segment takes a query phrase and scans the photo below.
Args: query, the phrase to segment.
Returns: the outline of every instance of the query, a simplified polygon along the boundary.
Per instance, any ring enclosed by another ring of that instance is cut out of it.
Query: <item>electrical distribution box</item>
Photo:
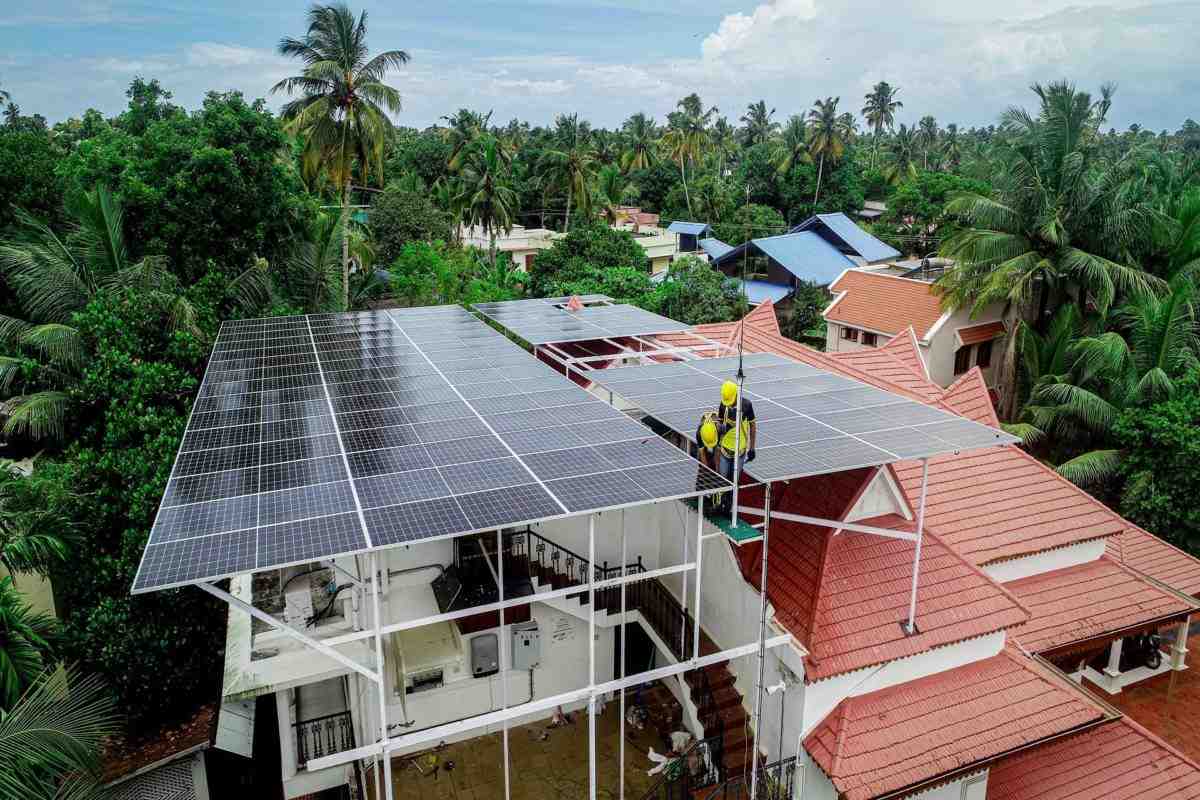
[[[498,636],[494,633],[489,633],[476,636],[471,639],[471,655],[472,675],[477,678],[496,674],[499,670]]]
[[[540,630],[536,621],[512,626],[512,669],[517,670],[531,669],[540,663]]]

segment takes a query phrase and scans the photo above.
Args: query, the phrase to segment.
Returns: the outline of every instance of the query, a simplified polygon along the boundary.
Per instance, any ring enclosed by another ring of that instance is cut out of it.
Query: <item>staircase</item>
[[[692,784],[690,791],[748,774],[755,751],[748,717],[727,661],[683,673],[683,678],[703,729],[703,739],[696,744],[705,746],[720,764],[719,774],[700,784]],[[506,569],[523,570],[535,584],[548,585],[556,590],[586,584],[590,569],[598,581],[645,572],[641,559],[629,564],[610,566],[606,562],[593,568],[587,559],[528,529],[509,536],[510,546],[506,546]],[[638,611],[679,662],[691,659],[694,641],[694,617],[686,612],[666,587],[655,578],[626,584],[626,609]],[[620,613],[621,596],[620,587],[610,587],[595,591],[596,611],[611,615]],[[700,656],[717,652],[716,644],[701,629]],[[684,795],[666,789],[648,793],[647,797],[675,797]],[[568,596],[586,606],[589,601],[588,591]]]

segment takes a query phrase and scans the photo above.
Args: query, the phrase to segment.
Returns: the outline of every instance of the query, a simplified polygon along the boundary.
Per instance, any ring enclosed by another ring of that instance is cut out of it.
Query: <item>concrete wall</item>
[[[38,575],[30,573],[9,573],[7,569],[0,565],[0,579],[11,575],[14,586],[25,602],[31,606],[34,612],[47,614],[53,617],[57,616],[52,586],[50,581]]]
[[[1104,538],[1091,541],[1082,542],[1040,553],[990,564],[983,567],[984,572],[998,582],[1004,583],[1031,576],[1095,561],[1104,554],[1106,546]]]

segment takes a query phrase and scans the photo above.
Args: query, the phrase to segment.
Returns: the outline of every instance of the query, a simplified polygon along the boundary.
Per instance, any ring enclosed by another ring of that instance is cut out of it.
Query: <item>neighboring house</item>
[[[857,216],[865,220],[871,221],[876,220],[886,212],[887,208],[885,201],[866,200],[863,204],[863,208],[857,212]]]
[[[997,365],[1002,355],[1008,323],[1004,317],[1004,304],[996,303],[975,315],[965,308],[955,312],[944,311],[940,296],[933,290],[932,281],[918,277],[902,277],[889,270],[857,268],[847,270],[829,285],[834,298],[825,311],[827,352],[852,352],[881,346],[911,329],[916,338],[929,379],[945,388],[974,367],[979,368],[988,387],[996,390]]]
[[[823,800],[920,797],[924,800],[1033,800],[1125,796],[1148,800],[1200,797],[1200,767],[1097,698],[1154,675],[1186,669],[1185,635],[1200,589],[1200,562],[1128,522],[1014,445],[931,456],[924,491],[922,463],[899,456],[882,466],[836,469],[774,485],[769,536],[737,544],[710,518],[680,500],[631,505],[590,518],[567,516],[500,533],[495,531],[377,549],[382,590],[378,620],[399,627],[376,648],[360,632],[374,628],[372,599],[356,556],[235,576],[229,592],[271,618],[270,625],[230,607],[223,694],[227,704],[254,698],[275,710],[284,796],[293,798],[357,782],[355,754],[375,744],[380,729],[418,742],[399,756],[465,740],[471,752],[498,755],[499,708],[528,706],[512,724],[549,719],[563,694],[612,681],[621,663],[662,668],[692,662],[692,620],[699,615],[700,653],[714,653],[756,643],[761,613],[769,635],[787,640],[758,657],[736,657],[661,679],[682,710],[677,724],[705,743],[678,773],[704,772],[705,785],[662,786],[648,797],[745,797],[750,764],[768,764],[760,780],[788,781],[788,797]],[[947,388],[932,382],[915,335],[895,336],[878,348],[824,354],[781,336],[772,302],[766,302],[739,321],[638,338],[638,353],[617,338],[607,351],[593,341],[542,344],[543,359],[569,358],[577,382],[615,405],[599,351],[616,363],[768,353],[804,366],[814,391],[786,399],[818,413],[837,413],[845,377],[868,385],[852,389],[882,410],[857,416],[858,434],[888,433],[899,449],[934,408],[959,418],[936,423],[974,430],[998,424],[981,370],[973,367]],[[582,454],[553,435],[577,410],[518,412],[509,396],[495,398],[496,422],[536,419],[533,429],[515,428],[524,457],[566,472]],[[370,509],[402,515],[434,469],[406,473],[397,461],[393,472],[370,478]],[[1125,638],[1151,630],[1173,635],[1159,667],[1125,663]],[[695,391],[688,365],[681,362],[662,391],[635,379],[628,390],[643,406]],[[634,472],[644,482],[665,479],[636,461],[650,429],[628,447],[596,446],[631,465],[602,474],[615,484]],[[741,488],[742,518],[759,524],[767,498],[761,485]],[[544,767],[545,756],[524,741],[510,753],[513,774]],[[586,582],[644,574],[625,598],[612,585],[571,593]],[[337,646],[343,661],[306,647],[276,624]],[[360,672],[373,669],[382,658],[386,700]],[[501,592],[520,603],[504,612],[471,610],[495,602]],[[409,523],[436,531],[440,519],[418,508]],[[818,439],[795,447],[821,463],[826,450]],[[769,436],[771,401],[757,400],[763,436]],[[907,420],[892,419],[885,407],[903,400],[926,405],[906,405]],[[427,778],[427,797],[446,796],[454,789]],[[586,704],[580,693],[559,709],[568,713]],[[766,686],[757,731],[748,723]],[[586,764],[587,748],[559,755]],[[904,628],[911,602],[916,602],[915,629]],[[503,797],[503,783],[492,783],[490,797]],[[770,563],[763,592],[763,549]],[[847,527],[812,524],[813,516]],[[654,427],[650,411],[635,414]]]
[[[508,233],[497,231],[496,246],[498,252],[510,254],[514,267],[523,271],[529,270],[537,253],[552,246],[563,234],[542,228],[529,229],[515,224]],[[488,252],[491,245],[491,237],[479,226],[470,227],[461,226],[459,236],[464,246],[472,246]]]
[[[846,270],[857,266],[881,263],[897,257],[899,252],[869,234],[842,213],[816,215],[793,227],[787,234],[754,238],[734,248],[713,238],[701,239],[699,245],[709,256],[712,264],[734,279],[747,281],[746,292],[754,305],[768,300],[779,304],[790,296],[799,280],[826,287]]]
[[[702,238],[711,237],[711,226],[706,223],[675,220],[668,226],[667,231],[677,236],[677,252],[695,254],[703,251],[700,244]]]

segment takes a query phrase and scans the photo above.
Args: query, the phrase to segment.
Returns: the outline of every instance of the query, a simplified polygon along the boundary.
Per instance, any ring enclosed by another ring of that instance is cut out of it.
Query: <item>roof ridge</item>
[[[941,397],[937,402],[938,405],[959,416],[964,416],[948,406],[948,400],[952,397],[959,396],[959,393],[969,389],[982,392],[984,398],[987,402],[988,416],[988,424],[998,428],[1001,424],[998,415],[992,402],[981,370],[976,364],[944,390]]]

